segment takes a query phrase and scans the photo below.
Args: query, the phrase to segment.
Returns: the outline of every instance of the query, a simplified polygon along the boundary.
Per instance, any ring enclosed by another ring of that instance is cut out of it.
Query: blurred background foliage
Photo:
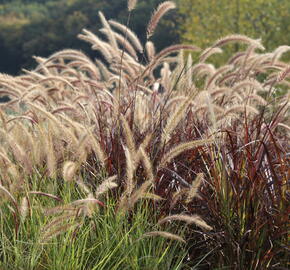
[[[290,45],[290,0],[197,0],[178,0],[179,12],[183,17],[180,26],[179,32],[183,42],[188,43],[192,43],[201,47],[205,48],[211,45],[216,40],[227,35],[235,33],[246,35],[252,38],[261,39],[263,44],[267,51],[270,51],[281,45]],[[224,56],[229,56],[235,51],[239,49],[237,44],[229,49]],[[290,59],[289,55],[286,54],[287,60]]]
[[[76,37],[83,27],[96,33],[101,27],[97,12],[102,11],[105,15],[107,19],[113,19],[125,24],[127,23],[128,14],[127,7],[127,0],[0,0],[0,72],[15,74],[21,72],[21,68],[31,68],[36,65],[32,57],[33,55],[46,57],[58,50],[65,48],[81,49],[91,56],[95,56],[96,52],[92,52],[89,45],[82,41],[78,40]],[[130,19],[130,26],[144,43],[146,33],[145,29],[153,9],[163,0],[140,0]],[[166,16],[159,26],[153,39],[156,45],[157,50],[170,44],[178,42],[179,36],[176,30],[177,15],[177,11],[173,11]]]
[[[127,0],[0,0],[0,72],[15,74],[19,73],[22,68],[33,68],[35,64],[32,55],[46,57],[58,50],[65,48],[81,49],[91,56],[97,56],[90,50],[89,45],[75,38],[83,27],[95,32],[101,27],[97,14],[100,9],[108,19],[112,18],[122,23],[126,24],[128,16],[127,5]],[[162,20],[153,38],[157,49],[179,42],[192,43],[201,47],[205,48],[218,38],[233,33],[244,34],[254,38],[261,38],[267,50],[271,50],[280,45],[290,45],[290,0],[176,0],[178,9],[167,14]],[[164,0],[139,0],[136,9],[132,14],[130,21],[130,26],[143,41],[145,41],[145,30],[153,9]],[[239,49],[233,46],[232,50]]]

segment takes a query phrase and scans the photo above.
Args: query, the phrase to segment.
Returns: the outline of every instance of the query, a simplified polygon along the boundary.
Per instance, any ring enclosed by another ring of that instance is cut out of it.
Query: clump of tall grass
[[[183,265],[183,259],[187,255],[182,236],[174,234],[175,229],[171,229],[171,233],[163,231],[150,216],[150,207],[140,204],[135,208],[134,216],[127,216],[115,215],[116,201],[111,199],[106,200],[106,204],[95,209],[90,218],[81,214],[85,205],[84,201],[72,204],[68,203],[80,197],[85,192],[82,187],[76,188],[69,183],[65,183],[59,190],[63,195],[56,198],[35,192],[29,192],[21,204],[20,210],[21,220],[16,234],[12,225],[16,216],[9,204],[2,204],[0,215],[0,269],[116,269],[140,269],[144,267],[152,269],[181,269]],[[58,185],[58,179],[44,179]],[[47,183],[43,182],[40,188],[46,188]],[[95,205],[95,201],[90,201]]]
[[[17,227],[21,224],[16,219],[27,207],[24,199],[21,212],[16,198],[31,189],[31,178],[37,173],[41,179],[56,178],[81,187],[85,190],[83,198],[69,202],[56,209],[56,213],[73,207],[74,213],[68,212],[66,218],[93,217],[96,204],[102,204],[99,196],[110,189],[119,200],[115,210],[121,214],[132,213],[140,200],[150,200],[162,224],[169,220],[186,221],[188,237],[201,228],[198,235],[204,239],[196,243],[189,256],[194,261],[206,253],[210,267],[227,266],[242,269],[246,264],[255,269],[277,265],[284,255],[287,235],[286,223],[289,180],[289,64],[281,61],[281,55],[287,51],[282,46],[269,53],[265,53],[261,42],[242,35],[231,35],[221,39],[205,50],[190,45],[176,44],[157,52],[152,41],[147,40],[143,47],[137,36],[126,26],[112,20],[108,21],[100,11],[99,15],[103,25],[99,36],[85,29],[78,37],[91,44],[93,50],[98,51],[100,58],[93,60],[80,51],[68,49],[57,52],[47,58],[34,57],[39,65],[32,71],[24,70],[24,74],[16,77],[0,74],[0,93],[9,95],[11,101],[0,106],[0,176],[1,192],[12,205],[10,209],[14,213]],[[232,42],[244,43],[245,49],[234,54],[225,65],[215,66],[209,61],[214,54],[223,52],[223,47]],[[157,7],[149,23],[147,32],[148,38],[152,35],[160,18],[176,5],[169,0]],[[169,232],[152,231],[144,236],[171,236]],[[47,184],[47,190],[37,191],[56,196]],[[129,1],[128,8],[130,12],[134,9],[136,1]],[[275,91],[284,90],[285,94],[276,98]],[[109,177],[103,182],[100,172]],[[45,238],[50,238],[53,231],[49,230]],[[56,219],[53,224],[63,223]],[[73,223],[77,228],[80,223]]]

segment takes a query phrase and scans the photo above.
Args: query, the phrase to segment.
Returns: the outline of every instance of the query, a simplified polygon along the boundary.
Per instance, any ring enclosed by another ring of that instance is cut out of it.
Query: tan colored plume
[[[147,39],[149,39],[153,34],[161,18],[170,10],[176,8],[176,6],[174,2],[170,1],[165,1],[159,5],[153,14],[147,27]]]
[[[175,220],[178,221],[183,221],[187,223],[188,224],[194,224],[203,229],[207,230],[211,230],[214,229],[210,226],[203,220],[197,215],[190,216],[186,215],[173,215],[166,217],[158,221],[158,225],[159,223],[160,225],[166,222]]]
[[[153,232],[148,232],[142,235],[141,239],[145,237],[154,237],[159,236],[172,240],[179,241],[185,243],[187,242],[181,237],[179,236],[178,235],[163,231],[151,231]]]
[[[97,198],[101,195],[105,193],[111,189],[116,187],[119,185],[115,183],[115,181],[117,177],[115,174],[114,176],[112,176],[104,180],[101,184],[97,189],[95,193],[96,198]]]
[[[137,0],[128,0],[128,11],[132,11],[136,6],[137,2]]]
[[[64,180],[68,182],[72,181],[77,169],[77,164],[74,162],[70,161],[66,161],[63,166],[63,176]]]

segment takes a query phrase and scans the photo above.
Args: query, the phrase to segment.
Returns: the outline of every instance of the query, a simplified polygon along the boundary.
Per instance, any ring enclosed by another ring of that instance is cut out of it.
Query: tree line
[[[32,55],[46,57],[55,52],[64,48],[68,48],[79,49],[85,51],[90,56],[94,58],[95,54],[85,42],[78,40],[77,36],[83,28],[96,32],[100,29],[101,24],[97,15],[98,11],[102,11],[108,19],[113,19],[125,24],[127,24],[128,13],[127,6],[127,0],[18,0],[0,0],[0,72],[15,74],[19,73],[22,68],[30,68],[36,65]],[[139,0],[136,8],[130,16],[129,27],[144,41],[146,36],[145,29],[153,9],[163,0]],[[157,34],[153,39],[158,50],[159,49],[173,43],[178,42],[179,36],[175,30],[176,24],[177,11],[173,11],[163,20],[157,30]]]
[[[65,48],[81,49],[86,52],[89,56],[94,57],[95,53],[91,51],[87,44],[77,39],[77,35],[83,27],[95,32],[101,27],[97,14],[100,9],[108,19],[112,18],[126,25],[128,19],[127,0],[0,0],[0,72],[15,74],[19,73],[22,68],[32,68],[35,64],[32,55],[46,57],[58,50]],[[228,34],[237,33],[244,34],[254,38],[261,38],[267,50],[271,50],[280,45],[290,45],[290,23],[290,0],[218,0],[176,0],[177,10],[170,12],[161,22],[153,38],[156,48],[160,49],[173,43],[183,42],[196,44],[204,49],[217,39]],[[152,11],[164,0],[139,0],[136,8],[130,16],[129,26],[140,38],[144,43],[146,36],[145,30]],[[230,50],[238,50],[238,47],[234,47]]]

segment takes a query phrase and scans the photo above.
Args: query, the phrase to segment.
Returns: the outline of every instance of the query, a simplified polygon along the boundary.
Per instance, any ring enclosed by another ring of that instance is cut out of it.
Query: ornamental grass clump
[[[77,237],[84,225],[89,231],[96,228],[95,218],[102,209],[107,207],[107,200],[114,198],[116,219],[127,217],[129,222],[138,207],[143,204],[149,207],[158,227],[153,227],[138,236],[138,242],[160,236],[181,242],[187,241],[188,253],[187,264],[193,266],[200,261],[205,268],[228,267],[235,269],[264,269],[276,266],[285,267],[287,249],[287,210],[289,182],[289,81],[290,73],[289,64],[282,61],[281,57],[289,48],[282,46],[269,53],[264,53],[262,42],[242,35],[230,35],[217,41],[210,47],[204,50],[192,45],[176,44],[157,52],[152,41],[147,40],[153,33],[161,17],[176,5],[172,1],[166,1],[159,6],[152,16],[147,29],[147,39],[144,45],[128,27],[112,20],[107,20],[104,14],[98,12],[103,27],[98,35],[84,29],[78,37],[91,45],[101,56],[97,59],[91,59],[79,50],[65,49],[46,58],[34,57],[38,64],[33,71],[24,70],[22,75],[14,77],[0,74],[0,94],[8,95],[11,101],[0,105],[0,179],[1,205],[6,205],[12,216],[16,236],[21,229],[24,220],[34,215],[32,196],[55,200],[54,204],[43,208],[44,215],[49,217],[47,221],[41,224],[41,237],[37,240],[41,246],[67,233]],[[233,43],[244,43],[244,50],[234,54],[225,65],[218,66],[211,63],[210,58],[215,54],[222,53],[226,44]],[[137,1],[128,1],[128,11],[133,12]],[[168,223],[177,230],[172,232],[166,231]],[[62,198],[67,191],[71,196]],[[277,97],[279,91],[286,93]]]

